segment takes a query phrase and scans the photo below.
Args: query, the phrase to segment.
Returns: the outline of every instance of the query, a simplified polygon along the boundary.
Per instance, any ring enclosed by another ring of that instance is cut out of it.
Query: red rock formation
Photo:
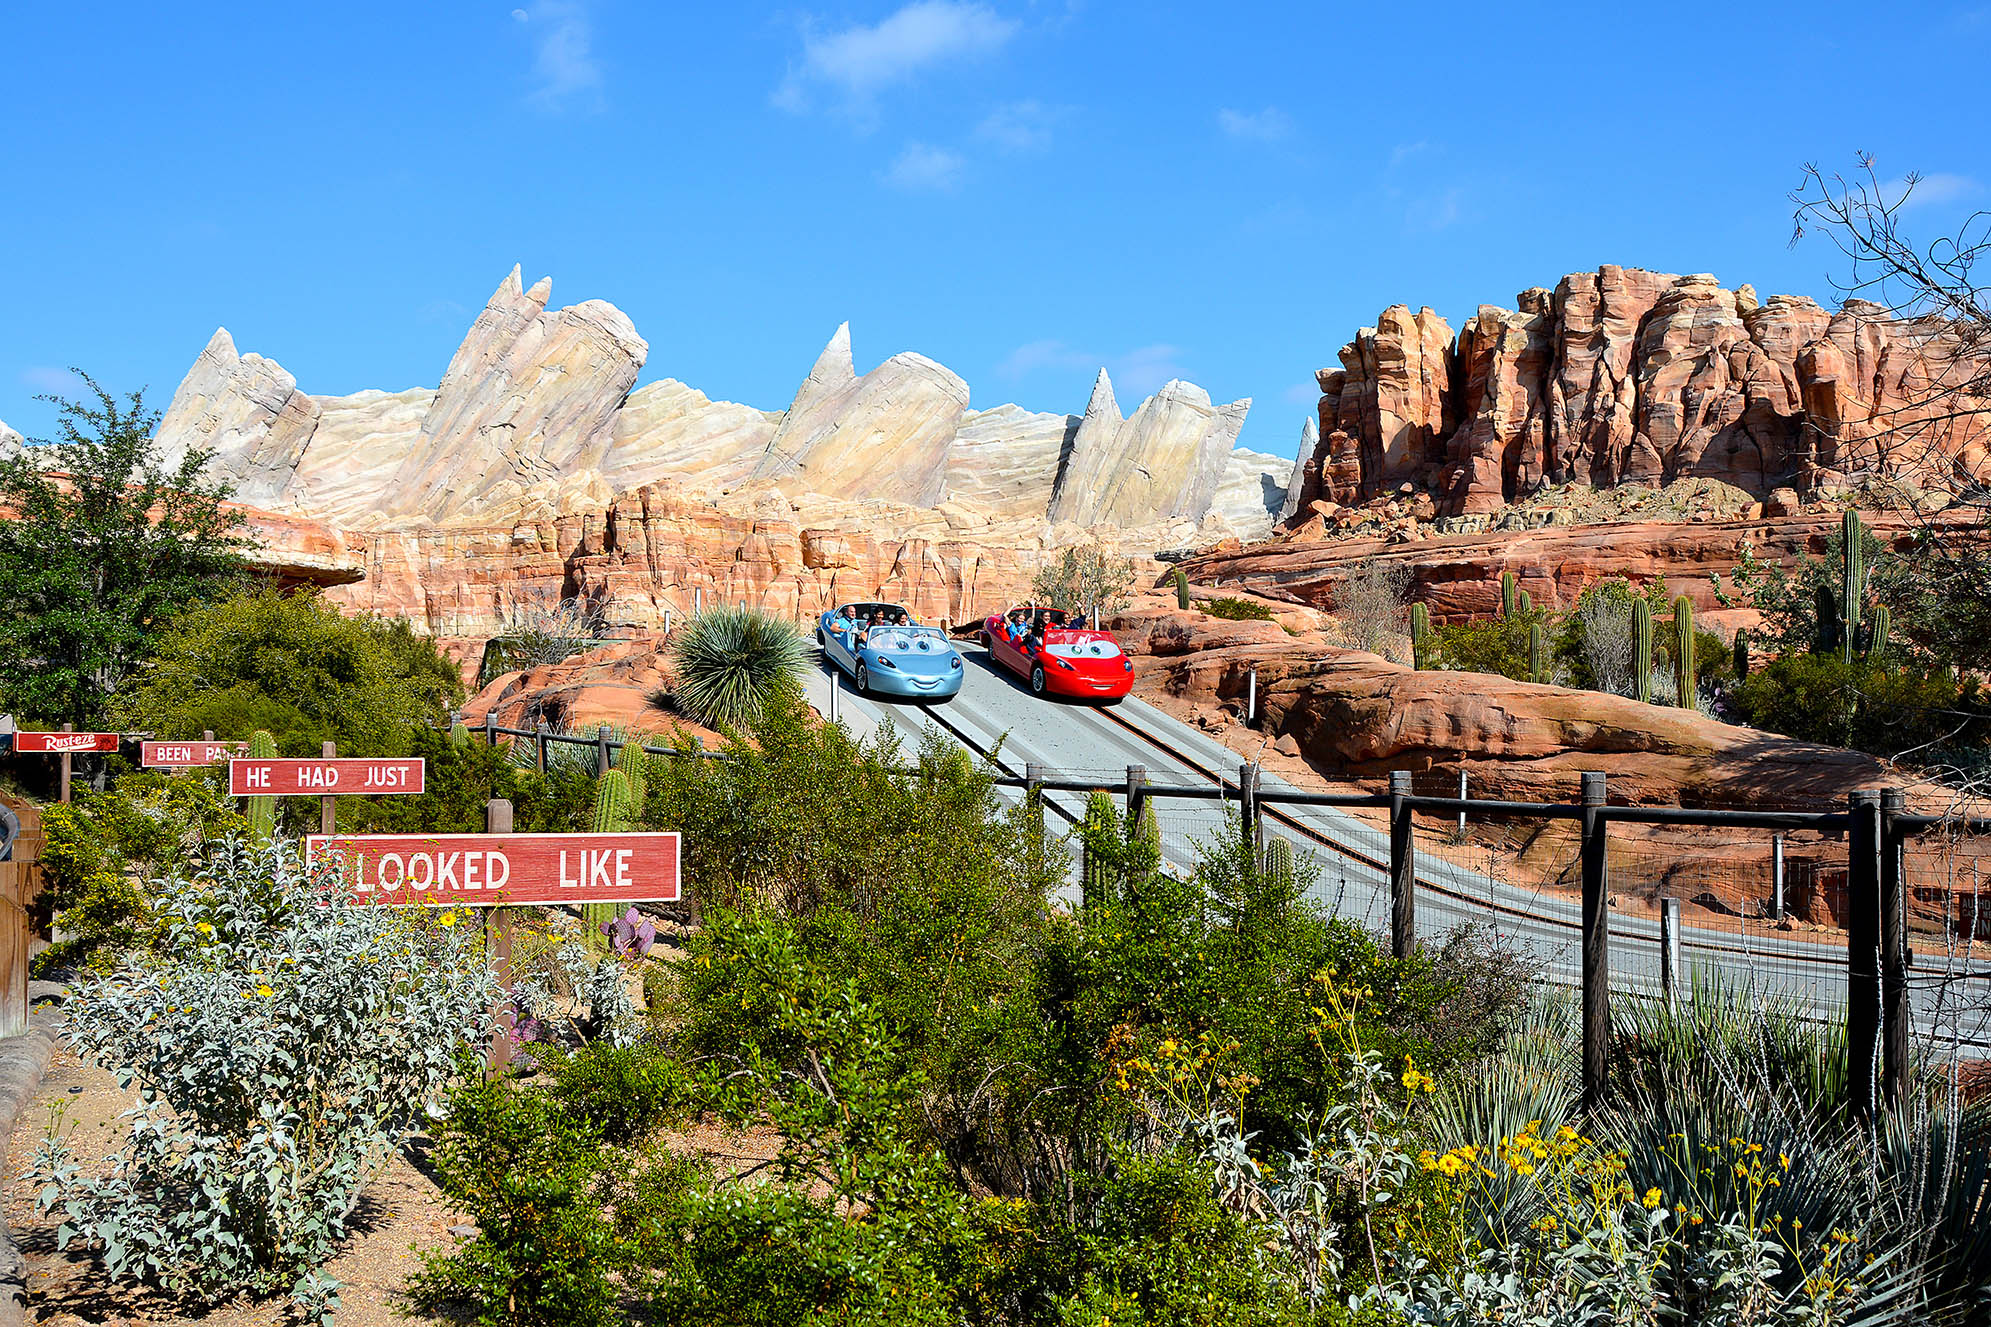
[[[1546,482],[1662,484],[1688,475],[1717,478],[1762,497],[1781,485],[1834,488],[1851,479],[1882,475],[1944,490],[1991,477],[1991,403],[1955,393],[1981,367],[1938,321],[1894,321],[1880,306],[1852,300],[1834,315],[1802,297],[1774,296],[1760,303],[1750,286],[1727,291],[1709,274],[1678,277],[1608,265],[1520,294],[1517,311],[1484,305],[1451,347],[1443,319],[1394,306],[1340,350],[1342,369],[1321,371],[1320,440],[1294,471],[1298,492],[1288,494],[1288,523],[1301,524],[1318,498],[1348,504],[1412,481],[1438,492],[1446,516],[1497,510]]]

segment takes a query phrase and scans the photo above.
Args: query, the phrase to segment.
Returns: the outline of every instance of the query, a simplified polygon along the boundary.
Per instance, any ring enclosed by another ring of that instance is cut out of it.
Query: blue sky
[[[1869,4],[1319,6],[935,0],[780,8],[593,0],[404,4],[0,6],[0,73],[10,121],[0,140],[0,243],[13,296],[0,329],[0,418],[31,436],[48,432],[50,410],[30,397],[65,385],[73,363],[118,389],[144,385],[161,407],[215,326],[283,364],[314,394],[435,384],[469,321],[512,264],[552,278],[556,305],[603,297],[629,314],[652,348],[642,380],[675,376],[719,397],[782,408],[839,321],[850,319],[859,369],[909,348],[948,364],[971,384],[974,404],[1079,412],[1100,364],[1112,369],[1124,409],[1171,375],[1255,402],[1242,442],[1290,457],[1314,396],[1311,374],[1389,303],[1430,304],[1456,325],[1478,305],[1602,262],[1693,272],[1830,299],[1834,256],[1821,240],[1788,247],[1791,190],[1806,160],[1848,169],[1863,148],[1887,175],[1927,175],[1911,222],[1933,236],[1991,198],[1991,152],[1968,100],[1991,51],[1991,6],[1935,4],[1890,8],[1884,29]]]

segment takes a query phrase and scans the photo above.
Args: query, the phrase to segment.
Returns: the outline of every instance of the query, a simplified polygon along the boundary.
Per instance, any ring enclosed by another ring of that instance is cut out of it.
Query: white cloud
[[[1388,164],[1392,169],[1401,165],[1410,158],[1431,149],[1428,140],[1418,140],[1414,142],[1399,144],[1392,149]]]
[[[908,192],[951,192],[958,187],[966,162],[959,153],[915,141],[908,143],[884,174],[885,181],[893,187]]]
[[[1020,26],[976,0],[915,0],[873,25],[856,25],[827,33],[804,28],[802,64],[790,71],[773,97],[777,106],[794,111],[807,110],[811,86],[830,88],[850,108],[862,110],[880,89],[909,80],[932,67],[954,60],[987,56],[1003,48]]]
[[[1009,379],[1023,378],[1045,369],[1092,371],[1105,366],[1123,410],[1130,410],[1142,398],[1148,396],[1171,379],[1190,376],[1179,364],[1181,348],[1162,342],[1107,356],[1071,347],[1061,340],[1049,339],[1024,344],[1013,350],[997,366],[997,373]]]
[[[1980,192],[1982,187],[1973,177],[1952,173],[1938,172],[1911,177],[1904,176],[1881,185],[1881,196],[1890,202],[1903,199],[1907,208],[1939,205],[1971,197]]]
[[[59,394],[72,391],[79,381],[69,369],[51,366],[31,366],[19,372],[19,382],[39,393]]]
[[[529,26],[535,46],[533,73],[535,85],[527,98],[530,104],[548,112],[564,110],[580,97],[598,108],[603,80],[602,68],[592,49],[592,29],[585,7],[579,0],[541,0],[532,10],[514,9],[511,17]]]
[[[1292,128],[1290,118],[1275,107],[1269,107],[1257,112],[1242,112],[1227,108],[1218,111],[1217,121],[1221,129],[1229,136],[1243,140],[1270,142],[1284,138]]]
[[[1050,145],[1054,124],[1066,114],[1062,108],[1049,107],[1033,99],[999,106],[985,117],[976,129],[976,137],[1005,151],[1018,153],[1042,150]]]

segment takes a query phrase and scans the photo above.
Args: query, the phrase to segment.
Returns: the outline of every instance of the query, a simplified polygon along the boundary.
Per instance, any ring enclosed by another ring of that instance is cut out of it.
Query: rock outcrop
[[[854,368],[848,324],[840,327],[784,412],[714,400],[672,378],[631,390],[648,356],[648,346],[622,312],[600,300],[549,309],[550,280],[526,288],[516,267],[492,295],[435,389],[312,397],[275,361],[238,353],[226,330],[218,330],[180,387],[161,425],[160,442],[169,460],[203,448],[243,501],[364,531],[495,530],[605,510],[647,485],[669,485],[686,500],[713,501],[750,490],[811,507],[858,502],[923,511],[953,531],[1012,525],[1027,539],[1058,521],[1076,538],[1096,530],[1148,532],[1148,549],[1211,532],[1248,538],[1266,533],[1283,498],[1284,462],[1233,448],[1249,401],[1216,408],[1200,388],[1173,381],[1123,420],[1108,388],[1084,417],[1029,412],[1012,405],[972,412],[965,381],[917,353],[899,353],[861,376]]]
[[[1319,439],[1297,462],[1282,509],[1287,522],[1304,521],[1314,500],[1353,505],[1410,483],[1433,494],[1443,516],[1494,511],[1547,483],[1660,485],[1690,475],[1719,479],[1762,497],[1785,485],[1803,492],[1883,477],[1948,490],[1991,478],[1991,402],[1959,391],[1986,368],[1940,321],[1893,319],[1882,307],[1854,299],[1832,313],[1807,298],[1777,295],[1761,300],[1747,284],[1731,291],[1709,275],[1674,276],[1607,265],[1519,295],[1514,309],[1484,305],[1456,336],[1436,313],[1395,305],[1341,349],[1341,368],[1320,371]]]
[[[0,460],[6,460],[18,454],[26,443],[23,437],[18,431],[8,427],[4,421],[0,421]]]
[[[1218,408],[1202,388],[1173,379],[1126,417],[1121,414],[1107,371],[1102,368],[1057,480],[1049,511],[1052,522],[1129,527],[1159,522],[1200,521],[1210,509],[1228,469],[1234,443],[1250,405],[1249,397]]]

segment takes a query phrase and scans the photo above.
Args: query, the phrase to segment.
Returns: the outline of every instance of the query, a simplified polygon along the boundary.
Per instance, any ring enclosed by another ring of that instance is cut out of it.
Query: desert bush
[[[576,598],[522,601],[515,598],[500,611],[499,629],[486,644],[479,671],[480,686],[509,671],[559,662],[600,644],[607,626],[601,605]]]
[[[1272,609],[1261,601],[1236,597],[1218,597],[1204,601],[1201,606],[1208,615],[1229,620],[1250,620],[1271,621],[1274,615]]]
[[[306,870],[288,842],[225,845],[211,854],[198,878],[168,877],[153,885],[162,936],[156,949],[135,951],[112,974],[76,983],[67,1006],[68,1036],[79,1052],[140,1092],[123,1146],[102,1175],[83,1169],[60,1136],[45,1139],[33,1164],[43,1209],[61,1211],[60,1243],[81,1239],[95,1250],[112,1279],[149,1282],[194,1302],[210,1302],[234,1293],[288,1290],[311,1311],[324,1311],[335,1287],[320,1270],[346,1232],[362,1188],[387,1151],[417,1125],[454,1073],[454,1050],[477,1032],[495,990],[466,914],[445,912],[434,918],[353,904],[329,864]]]
[[[1077,611],[1102,620],[1124,607],[1135,578],[1132,560],[1111,555],[1095,543],[1066,549],[1057,560],[1040,569],[1032,579],[1032,595],[1036,602],[1069,612]]]
[[[440,654],[431,638],[415,634],[405,621],[346,616],[313,594],[284,595],[268,588],[181,613],[157,643],[152,659],[116,709],[121,723],[167,739],[196,739],[207,729],[226,739],[245,739],[258,728],[272,733],[282,754],[316,757],[328,739],[347,755],[405,755],[412,731],[441,723],[464,693],[456,667]]]
[[[1757,669],[1732,694],[1732,705],[1750,725],[1799,739],[1846,747],[1890,758],[1908,758],[1924,764],[1937,764],[1959,750],[1981,747],[1991,735],[1991,701],[1973,677],[1958,681],[1945,671],[1857,655],[1848,663],[1837,653],[1798,652],[1775,659]]]
[[[577,832],[587,830],[594,789],[591,749],[589,765],[553,764],[544,775],[533,772],[530,760],[518,762],[511,755],[528,742],[488,748],[478,736],[460,743],[437,729],[415,729],[406,736],[407,752],[426,760],[426,792],[420,797],[355,797],[339,799],[339,828],[346,833],[476,833],[484,831],[487,800],[499,797],[513,802],[516,832]],[[297,805],[285,814],[308,817],[314,826],[318,807],[309,799],[283,799]]]
[[[1413,572],[1407,563],[1372,558],[1341,576],[1335,590],[1335,614],[1343,643],[1355,649],[1381,655],[1399,663],[1411,663],[1407,648],[1408,597]]]
[[[690,618],[670,639],[669,648],[675,681],[668,695],[653,698],[660,705],[671,700],[683,713],[709,726],[737,729],[751,724],[766,706],[780,698],[798,695],[807,657],[803,638],[792,624],[753,609],[717,607]]]

